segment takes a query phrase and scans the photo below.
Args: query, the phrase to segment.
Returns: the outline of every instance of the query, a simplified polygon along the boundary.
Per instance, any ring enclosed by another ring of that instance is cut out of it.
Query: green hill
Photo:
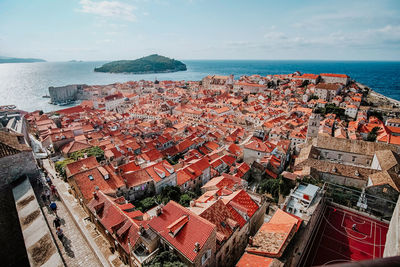
[[[3,63],[25,63],[42,62],[46,62],[46,61],[42,59],[30,58],[18,58],[6,57],[0,56],[0,64]]]
[[[186,65],[179,61],[155,54],[134,60],[125,60],[115,61],[107,63],[100,67],[93,70],[99,72],[124,73],[132,73],[136,74],[151,73],[175,72],[179,71],[183,71],[187,70]]]

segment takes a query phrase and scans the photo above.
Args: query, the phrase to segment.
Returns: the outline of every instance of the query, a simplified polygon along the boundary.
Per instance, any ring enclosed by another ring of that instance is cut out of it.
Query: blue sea
[[[129,74],[119,74],[97,73],[92,70],[96,67],[100,66],[106,62],[56,62],[0,64],[0,105],[13,104],[22,110],[31,111],[40,109],[46,112],[62,108],[48,103],[49,99],[41,97],[48,93],[48,86],[61,86],[71,84],[109,84],[117,82],[124,82],[134,80],[152,80],[156,79],[161,80],[200,80],[205,76],[212,74],[228,75],[233,73],[237,79],[242,75],[260,74],[264,76],[270,74],[288,74],[297,71],[304,73],[340,73],[347,74],[352,78],[368,86],[377,92],[400,101],[400,62],[354,61],[304,61],[282,60],[277,61],[261,60],[182,60],[187,66],[188,70],[183,72],[156,74],[143,74],[139,75]]]

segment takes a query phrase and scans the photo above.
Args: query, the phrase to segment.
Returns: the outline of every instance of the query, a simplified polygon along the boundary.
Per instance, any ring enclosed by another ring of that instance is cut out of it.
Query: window
[[[352,156],[352,162],[355,162],[356,157],[354,156]]]
[[[202,259],[202,265],[204,265],[211,256],[211,249],[208,250],[203,254]]]
[[[88,175],[88,177],[90,180],[94,180],[93,176],[92,175]]]

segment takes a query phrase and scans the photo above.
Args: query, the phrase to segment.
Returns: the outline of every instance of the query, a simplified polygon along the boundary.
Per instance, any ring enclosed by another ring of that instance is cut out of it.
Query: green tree
[[[190,206],[190,202],[192,199],[188,194],[185,194],[181,195],[179,202],[179,204],[185,207],[186,207]]]
[[[374,142],[375,142],[377,137],[377,133],[380,129],[380,127],[375,127],[368,133],[367,137],[367,141]]]
[[[161,202],[165,204],[169,202],[171,200],[175,200],[173,201],[178,202],[180,201],[181,193],[180,187],[176,186],[167,186],[165,187],[164,187],[159,195],[157,195],[157,202],[161,203]]]
[[[101,161],[104,160],[104,152],[100,147],[96,146],[94,147],[93,147],[78,151],[72,153],[70,157],[71,158],[75,160],[77,160],[81,158],[84,158],[85,154],[89,157],[94,156],[96,157],[97,161]]]
[[[185,267],[186,265],[180,261],[180,259],[172,252],[168,251],[164,251],[160,253],[157,256],[147,264],[143,265],[146,267]]]
[[[75,162],[76,161],[70,158],[67,158],[62,161],[59,161],[55,163],[55,168],[58,173],[63,177],[66,178],[66,175],[65,168],[67,164]]]

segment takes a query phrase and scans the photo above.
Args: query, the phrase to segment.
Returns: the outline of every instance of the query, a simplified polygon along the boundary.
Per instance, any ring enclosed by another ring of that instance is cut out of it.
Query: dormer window
[[[166,176],[165,172],[160,169],[159,169],[155,167],[154,166],[154,170],[158,175],[159,176],[161,177],[159,178],[165,178]]]
[[[88,175],[88,177],[91,181],[94,180],[93,176],[92,175]]]

